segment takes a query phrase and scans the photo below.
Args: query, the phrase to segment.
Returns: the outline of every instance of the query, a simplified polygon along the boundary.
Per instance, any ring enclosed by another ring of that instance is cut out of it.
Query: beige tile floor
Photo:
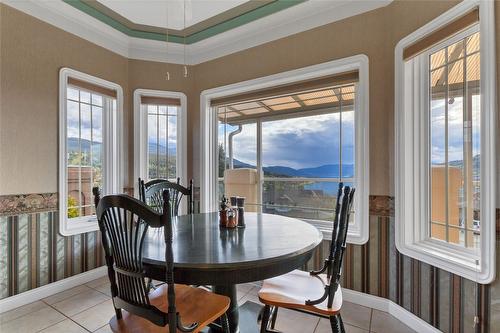
[[[90,332],[107,333],[111,332],[107,324],[114,312],[111,301],[107,276],[85,284],[7,312],[0,315],[0,333],[27,333],[32,332],[55,333],[85,333]],[[352,303],[344,302],[342,311],[342,315],[347,333],[366,333],[370,332],[385,333],[397,332],[402,333],[414,331],[388,314]],[[298,312],[284,309],[280,309],[276,325],[277,330],[288,333],[326,333],[331,332],[329,320]],[[244,284],[238,286],[239,305],[251,300],[259,304],[257,293],[259,289],[258,284]]]

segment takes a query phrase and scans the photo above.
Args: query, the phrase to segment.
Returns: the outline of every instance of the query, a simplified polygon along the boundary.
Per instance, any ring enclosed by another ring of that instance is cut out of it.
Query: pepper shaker
[[[238,212],[238,227],[242,228],[245,227],[244,212],[244,206],[245,198],[243,197],[237,197],[236,202],[237,200]]]

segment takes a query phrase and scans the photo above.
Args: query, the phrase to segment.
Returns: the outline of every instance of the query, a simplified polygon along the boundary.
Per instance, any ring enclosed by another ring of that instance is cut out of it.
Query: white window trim
[[[134,92],[134,180],[134,187],[135,195],[138,196],[138,178],[144,179],[148,180],[148,167],[147,154],[148,150],[147,123],[147,112],[141,109],[141,96],[168,98],[172,98],[179,99],[181,104],[177,115],[177,145],[176,168],[176,177],[179,177],[183,186],[187,186],[188,182],[187,177],[187,98],[185,94],[180,92],[167,91],[144,89],[136,89]]]
[[[104,114],[103,128],[105,128],[103,140],[104,156],[104,179],[102,194],[121,193],[123,188],[122,181],[123,170],[122,133],[123,97],[123,90],[118,84],[95,77],[69,68],[62,68],[59,73],[59,227],[61,235],[68,236],[99,230],[96,216],[88,216],[77,219],[68,224],[67,211],[67,149],[66,145],[67,127],[67,94],[68,78],[72,78],[91,83],[117,91],[116,108],[115,112],[108,112]]]
[[[285,72],[202,91],[200,98],[200,176],[200,202],[201,212],[217,211],[218,207],[217,196],[217,165],[218,161],[217,152],[218,143],[217,130],[217,115],[215,110],[210,107],[210,100],[217,98],[282,85],[355,70],[359,71],[359,82],[357,90],[357,97],[358,109],[355,114],[356,166],[356,196],[355,205],[356,217],[354,225],[350,226],[347,241],[354,244],[363,244],[367,242],[369,237],[369,89],[369,62],[367,56],[363,54],[319,64]],[[323,221],[310,221],[327,235],[331,232],[331,223]],[[263,179],[261,174],[258,179]]]
[[[496,145],[496,87],[494,19],[494,1],[466,0],[403,39],[397,45],[395,51],[395,143],[395,181],[396,189],[395,206],[396,232],[395,239],[397,249],[403,254],[480,283],[491,283],[495,277],[495,249]],[[419,80],[422,84],[413,86],[414,76],[425,75],[417,58],[416,65],[407,65],[403,60],[403,49],[418,40],[479,6],[480,21],[479,25],[481,50],[480,56],[481,66],[481,157],[481,249],[475,254],[458,246],[424,238],[428,216],[426,207],[428,198],[426,194],[428,174],[426,162],[428,140],[424,125],[428,116],[423,112],[416,112],[426,108],[419,106],[428,102],[425,79]],[[409,78],[404,66],[415,66]],[[412,95],[405,100],[405,93]],[[415,95],[424,97],[414,99]]]

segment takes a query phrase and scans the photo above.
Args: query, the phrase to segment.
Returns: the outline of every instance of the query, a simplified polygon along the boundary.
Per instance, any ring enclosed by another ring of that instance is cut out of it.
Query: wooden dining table
[[[231,332],[258,332],[257,313],[256,304],[248,302],[238,308],[236,284],[259,281],[286,273],[303,266],[312,256],[313,252],[322,240],[322,233],[309,223],[293,218],[278,215],[255,213],[245,213],[245,228],[219,228],[218,212],[179,216],[173,219],[174,278],[176,283],[195,285],[211,285],[213,292],[225,295],[232,299],[228,314]],[[144,241],[143,264],[147,276],[160,281],[165,281],[165,248],[162,230],[149,229]]]

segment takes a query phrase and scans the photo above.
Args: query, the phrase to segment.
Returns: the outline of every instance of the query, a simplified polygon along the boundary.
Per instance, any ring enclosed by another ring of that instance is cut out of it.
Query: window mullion
[[[82,208],[81,210],[82,205],[81,184],[81,175],[82,169],[81,171],[82,155],[81,142],[82,138],[81,131],[81,92],[79,89],[79,100],[78,107],[79,105],[78,119],[79,137],[78,144],[79,142],[78,149],[78,206],[79,216],[81,216],[82,212]]]
[[[445,208],[446,232],[446,241],[449,242],[449,168],[448,161],[449,163],[448,157],[449,159],[448,152],[448,134],[449,127],[448,129],[449,122],[448,115],[449,109],[448,105],[449,97],[449,83],[448,79],[449,69],[448,63],[445,68],[445,104],[444,102],[445,110],[445,177],[444,175],[445,181],[445,204],[446,210]],[[446,47],[445,52],[445,58],[447,62],[448,56],[448,50]]]
[[[257,207],[258,212],[262,212],[263,185],[264,180],[264,176],[262,162],[262,119],[258,119],[256,124],[257,138],[257,154],[256,158],[257,170],[257,186],[258,184],[257,193],[257,197],[258,209]]]

